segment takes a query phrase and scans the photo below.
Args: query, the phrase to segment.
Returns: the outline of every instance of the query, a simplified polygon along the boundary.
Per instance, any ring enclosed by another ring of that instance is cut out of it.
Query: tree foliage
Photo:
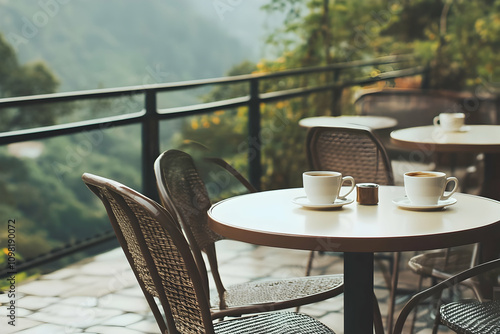
[[[271,0],[262,8],[266,13],[287,12],[284,24],[269,35],[266,43],[276,56],[272,59],[263,59],[253,67],[247,63],[233,69],[229,74],[262,73],[372,58],[389,55],[414,53],[423,65],[430,64],[430,88],[458,90],[475,89],[479,83],[491,87],[497,80],[500,57],[500,0],[467,1],[463,0],[418,0],[414,1],[398,0],[377,0],[373,1],[353,0]],[[305,130],[298,127],[297,123],[302,117],[332,114],[329,94],[316,94],[309,97],[261,105],[264,176],[262,182],[264,189],[300,186],[300,172],[307,168],[304,159]],[[215,116],[194,117],[186,126],[183,132],[184,137],[207,143],[213,148],[220,148],[219,154],[239,166],[246,165],[245,137],[240,133],[246,122],[247,110],[241,107],[237,112],[221,111]],[[273,91],[300,86],[314,86],[321,82],[328,82],[329,78],[317,76],[306,76],[302,78],[271,80],[261,85],[261,92]],[[245,95],[249,91],[234,87],[213,90],[208,99],[219,99]],[[353,69],[344,73],[347,78],[362,73]],[[231,147],[238,147],[238,153],[229,154]],[[378,69],[374,67],[373,72],[378,74]]]

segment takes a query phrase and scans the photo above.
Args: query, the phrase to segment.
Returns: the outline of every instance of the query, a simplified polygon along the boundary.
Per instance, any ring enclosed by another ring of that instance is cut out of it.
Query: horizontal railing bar
[[[304,95],[309,95],[313,93],[316,93],[333,89],[342,87],[338,84],[328,84],[330,85],[325,85],[308,88],[297,88],[286,90],[276,92],[264,93],[259,96],[261,96],[260,100],[263,102],[271,102],[276,100],[280,100],[297,97]]]
[[[107,126],[116,125],[126,125],[138,123],[144,115],[144,111],[141,112],[98,119],[87,121],[68,123],[51,126],[34,128],[25,130],[13,131],[0,133],[0,145],[21,141],[42,139],[62,135],[72,134],[87,130],[103,129],[103,124]],[[268,93],[260,94],[259,99],[263,102],[269,102],[291,98],[348,86],[370,84],[378,81],[425,73],[425,66],[417,66],[419,67],[409,69],[399,70],[383,73],[376,77],[349,81],[341,84],[331,84],[307,88],[298,88]],[[181,107],[169,108],[158,110],[160,119],[169,119],[182,116],[189,116],[206,113],[218,110],[233,108],[241,106],[248,105],[250,99],[249,95],[241,97],[219,101]]]
[[[264,73],[252,74],[210,79],[204,79],[180,82],[159,84],[155,84],[117,88],[100,89],[81,91],[56,93],[6,98],[0,99],[0,108],[4,108],[22,106],[44,103],[66,102],[87,99],[100,98],[123,97],[145,93],[150,90],[161,92],[162,91],[171,91],[217,84],[224,84],[244,82],[254,78],[263,79],[269,79],[300,74],[304,74],[358,67],[395,63],[413,59],[412,55],[401,55],[399,56],[391,56],[381,57],[374,60],[364,60],[333,64],[325,66],[295,69],[271,73]]]
[[[0,133],[0,145],[23,141],[42,139],[63,135],[79,133],[85,131],[97,130],[109,128],[110,126],[127,125],[138,123],[144,115],[144,111],[122,115],[84,121],[41,127],[34,128],[23,130],[19,130]]]
[[[241,97],[212,102],[198,104],[181,107],[159,109],[158,112],[160,114],[160,118],[164,119],[166,118],[179,117],[178,113],[183,115],[181,116],[188,116],[215,111],[223,109],[228,109],[243,106],[248,104],[250,100],[249,95]]]

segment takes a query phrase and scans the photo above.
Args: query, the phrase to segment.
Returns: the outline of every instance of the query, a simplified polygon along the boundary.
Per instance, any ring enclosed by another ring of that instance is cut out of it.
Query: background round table
[[[375,130],[389,128],[393,127],[397,125],[397,120],[393,118],[389,117],[379,116],[355,116],[346,115],[342,116],[326,116],[310,117],[299,120],[299,126],[309,128],[313,127],[322,126],[326,127],[331,126],[333,127],[347,125],[360,125],[368,127]]]
[[[500,200],[500,125],[466,125],[461,132],[445,132],[436,126],[430,125],[396,130],[390,133],[392,143],[402,148],[409,150],[432,152],[464,152],[485,153],[485,166],[484,183],[480,195],[495,199]]]

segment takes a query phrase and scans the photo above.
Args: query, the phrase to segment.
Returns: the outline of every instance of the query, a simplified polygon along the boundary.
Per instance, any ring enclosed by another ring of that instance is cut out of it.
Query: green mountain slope
[[[247,52],[242,41],[230,36],[227,30],[211,22],[210,18],[194,10],[197,0],[179,1],[149,0],[145,1],[123,0],[97,0],[75,1],[62,0],[26,1],[2,0],[0,6],[0,30],[11,44],[15,46],[21,62],[43,59],[61,80],[60,91],[91,89],[101,87],[114,87],[186,80],[221,76],[233,65],[245,59]]]

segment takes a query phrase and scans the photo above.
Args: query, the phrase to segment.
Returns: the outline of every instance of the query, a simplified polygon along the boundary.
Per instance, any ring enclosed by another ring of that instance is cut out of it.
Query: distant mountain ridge
[[[234,65],[246,59],[250,52],[247,45],[230,34],[228,30],[216,24],[193,8],[198,0],[171,1],[157,0],[138,1],[132,0],[89,0],[81,1],[59,0],[45,0],[38,2],[6,0],[0,0],[0,30],[11,44],[16,47],[21,62],[44,60],[61,81],[60,91],[66,91],[180,81],[222,76]]]

